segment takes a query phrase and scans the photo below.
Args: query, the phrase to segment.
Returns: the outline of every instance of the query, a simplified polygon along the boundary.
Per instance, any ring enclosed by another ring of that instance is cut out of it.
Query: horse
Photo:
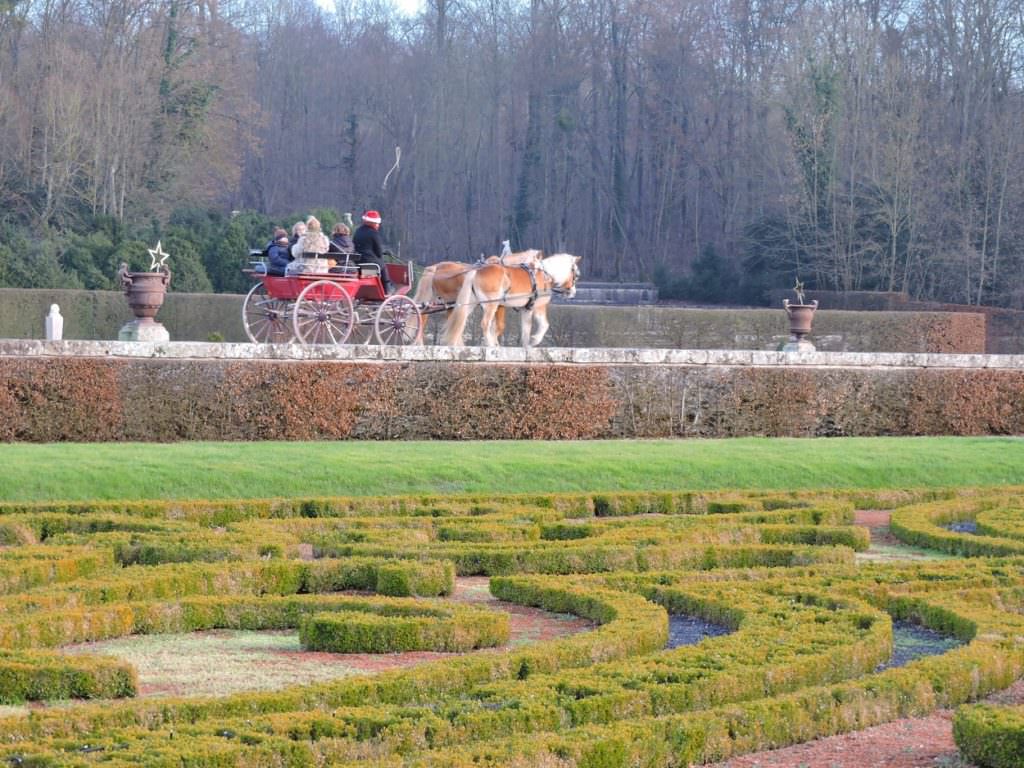
[[[421,306],[439,303],[447,306],[446,316],[450,317],[458,295],[467,275],[479,268],[480,264],[474,265],[460,262],[444,261],[425,268],[420,277],[413,300]],[[535,266],[543,256],[543,251],[535,249],[500,256],[491,256],[486,259],[485,263],[502,263],[508,265],[530,264]],[[495,319],[498,335],[503,335],[505,326],[505,307],[500,307]],[[416,343],[423,344],[424,323],[421,327]]]
[[[581,257],[560,253],[540,260],[536,269],[522,266],[504,266],[498,263],[487,263],[466,275],[444,330],[444,344],[457,347],[463,345],[463,334],[470,311],[478,304],[483,307],[482,329],[486,346],[498,346],[498,335],[495,320],[498,310],[506,306],[521,311],[521,340],[524,348],[539,345],[548,329],[547,310],[554,292],[564,293],[569,299],[575,295]],[[531,329],[535,318],[537,322],[536,330]]]

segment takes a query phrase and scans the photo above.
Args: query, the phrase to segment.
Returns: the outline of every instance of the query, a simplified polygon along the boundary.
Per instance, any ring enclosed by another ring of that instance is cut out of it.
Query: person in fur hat
[[[305,255],[314,255],[318,257],[328,252],[330,245],[327,237],[322,231],[320,221],[313,216],[309,216],[305,223],[305,231],[292,248],[292,254],[297,260]]]

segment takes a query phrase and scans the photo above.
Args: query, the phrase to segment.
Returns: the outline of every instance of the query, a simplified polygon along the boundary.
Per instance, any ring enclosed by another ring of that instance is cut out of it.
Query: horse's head
[[[542,268],[552,281],[553,288],[559,292],[565,294],[567,298],[574,298],[576,291],[576,283],[580,275],[579,264],[582,257],[564,253],[559,253],[546,258],[541,261]]]

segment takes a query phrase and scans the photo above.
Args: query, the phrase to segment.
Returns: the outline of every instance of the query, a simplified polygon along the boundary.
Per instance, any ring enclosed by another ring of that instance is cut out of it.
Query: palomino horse
[[[470,312],[477,303],[483,307],[482,328],[485,346],[498,346],[498,336],[495,319],[499,307],[508,307],[521,311],[521,341],[525,348],[538,345],[548,330],[547,309],[553,293],[560,292],[571,298],[575,293],[581,257],[562,253],[541,259],[535,270],[519,266],[506,267],[496,263],[488,263],[466,275],[445,328],[445,345],[462,346],[464,329]],[[534,318],[537,324],[536,330],[532,329]]]
[[[420,306],[440,303],[449,307],[446,315],[450,316],[460,290],[467,275],[476,270],[480,266],[457,262],[445,261],[426,267],[420,277],[413,300]],[[535,266],[543,256],[543,252],[535,249],[505,255],[504,257],[490,256],[485,263],[503,263],[509,265],[527,264]],[[505,307],[500,307],[495,320],[499,337],[504,333],[505,321]],[[423,344],[424,323],[421,327],[416,343]]]

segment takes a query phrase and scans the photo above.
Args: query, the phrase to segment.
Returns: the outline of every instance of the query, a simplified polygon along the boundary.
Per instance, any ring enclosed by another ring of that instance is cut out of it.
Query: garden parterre
[[[218,766],[417,765],[684,766],[854,729],[969,701],[1008,685],[1024,673],[1024,544],[1014,515],[1024,504],[1021,491],[932,491],[869,494],[685,493],[71,504],[0,504],[0,690],[4,702],[80,698],[79,704],[0,719],[0,758],[17,765],[163,765]],[[208,629],[296,629],[308,648],[341,651],[488,649],[381,674],[214,698],[139,698],[132,666],[107,656],[60,654],[62,644],[128,635]],[[457,576],[490,575],[492,593],[501,600],[584,617],[598,625],[591,632],[510,648],[505,613],[447,602]],[[857,565],[854,554],[868,547],[866,530],[852,526],[854,506],[895,508],[892,528],[905,540],[972,558],[898,565]],[[892,619],[906,619],[957,637],[965,644],[947,653],[876,673],[892,652]],[[666,651],[669,614],[692,614],[732,629],[729,635]],[[962,520],[978,522],[979,535],[948,530]],[[962,728],[977,743],[996,729]]]

